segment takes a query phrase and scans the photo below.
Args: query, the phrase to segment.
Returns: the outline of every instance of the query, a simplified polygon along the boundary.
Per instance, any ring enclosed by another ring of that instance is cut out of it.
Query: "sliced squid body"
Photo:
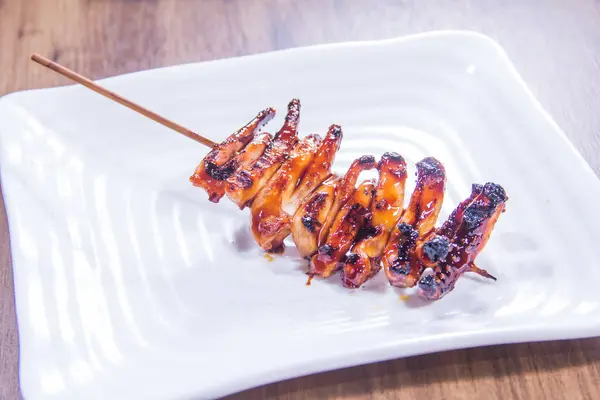
[[[289,201],[296,187],[296,183],[301,178],[312,161],[318,149],[321,140],[318,135],[310,135],[299,142],[292,152],[290,156],[267,184],[259,193],[252,203],[251,210],[252,222],[251,226],[255,241],[266,251],[275,252],[283,250],[283,241],[291,232],[291,220],[293,213],[291,215],[283,209],[282,205]]]
[[[423,266],[419,261],[415,253],[418,242],[427,236],[434,228],[443,203],[446,179],[445,169],[439,161],[429,156],[417,163],[417,184],[412,194],[408,205],[399,222],[393,230],[384,251],[382,262],[387,277],[391,285],[401,287],[414,287],[423,271]]]
[[[203,188],[208,194],[209,200],[216,203],[222,198],[225,192],[225,182],[229,178],[236,172],[242,163],[247,162],[252,162],[262,155],[266,145],[261,145],[270,142],[270,136],[267,134],[261,135],[257,142],[251,147],[251,151],[244,152],[245,155],[238,157],[238,152],[246,147],[255,137],[259,129],[272,119],[275,114],[275,109],[269,108],[260,112],[256,117],[243,127],[231,135],[224,141],[213,148],[204,158],[196,168],[192,176],[189,178],[193,185]]]
[[[359,232],[364,226],[367,220],[370,216],[370,206],[375,190],[375,183],[372,181],[365,181],[358,188],[354,190],[349,199],[343,206],[332,222],[331,229],[326,239],[324,244],[320,246],[317,253],[311,257],[309,272],[310,275],[317,275],[321,277],[326,278],[330,276],[344,264],[340,262],[354,242]]]
[[[371,219],[368,224],[359,235],[360,239],[346,256],[345,263],[341,276],[342,284],[350,288],[357,288],[381,270],[381,257],[389,238],[390,233],[402,214],[405,194],[405,184],[407,176],[406,163],[402,156],[396,153],[385,153],[378,165],[379,179],[373,200],[371,204]]]
[[[225,186],[225,193],[229,199],[241,209],[247,207],[258,193],[281,166],[292,150],[298,141],[297,130],[300,114],[300,103],[296,98],[288,104],[288,111],[284,124],[261,156],[247,168],[239,170],[229,177]]]
[[[318,248],[318,236],[325,220],[333,205],[334,201],[336,187],[340,183],[341,179],[338,175],[332,175],[315,190],[300,206],[293,217],[292,224],[292,238],[301,257],[308,258],[314,254]]]
[[[336,175],[331,176],[303,201],[294,216],[292,223],[292,237],[301,256],[305,258],[309,258],[316,253],[319,247],[324,244],[330,229],[331,225],[342,205],[346,203],[355,190],[357,179],[361,172],[375,167],[375,159],[371,156],[363,156],[353,162],[343,179]]]
[[[297,210],[305,199],[322,183],[331,175],[331,167],[335,159],[335,155],[339,149],[341,141],[343,136],[341,128],[337,125],[331,125],[327,134],[321,144],[311,164],[308,168],[292,194],[289,198],[285,199],[283,203],[283,208],[288,214],[293,215]]]
[[[376,168],[376,163],[375,158],[371,155],[364,155],[354,161],[351,165],[341,181],[339,185],[337,185],[335,192],[335,198],[330,211],[323,222],[322,227],[318,235],[318,240],[319,246],[324,243],[329,233],[332,224],[342,206],[349,200],[350,196],[354,193],[359,175],[363,172]]]

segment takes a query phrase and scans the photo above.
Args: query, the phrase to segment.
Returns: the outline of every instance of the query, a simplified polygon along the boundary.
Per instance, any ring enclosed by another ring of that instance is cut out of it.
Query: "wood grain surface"
[[[93,78],[98,78],[155,67],[234,56],[326,42],[385,38],[435,29],[467,29],[479,31],[494,38],[505,48],[532,90],[596,171],[600,173],[600,0],[449,0],[445,1],[403,0],[29,0],[0,0],[0,95],[19,90],[68,84],[65,79],[27,60],[31,52],[38,52]],[[472,398],[600,399],[600,338],[570,341],[500,346],[441,353],[334,371],[273,384],[231,396],[237,399],[287,398],[420,399]],[[0,221],[0,399],[20,398],[18,383],[18,342],[6,219],[3,206]]]

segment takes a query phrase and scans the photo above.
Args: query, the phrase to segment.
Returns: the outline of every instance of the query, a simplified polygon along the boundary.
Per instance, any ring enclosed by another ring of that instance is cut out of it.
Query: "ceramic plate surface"
[[[287,102],[295,96],[302,100],[300,132],[324,134],[332,122],[343,126],[345,138],[333,169],[343,172],[357,156],[396,150],[409,162],[408,191],[414,187],[415,162],[431,154],[447,166],[448,186],[440,222],[470,191],[471,183],[498,182],[511,198],[477,264],[499,277],[496,283],[468,275],[460,279],[455,290],[440,301],[428,304],[387,284],[383,272],[357,291],[342,288],[338,276],[306,286],[305,264],[292,248],[269,262],[250,237],[248,211],[241,211],[225,198],[217,205],[208,202],[205,192],[192,186],[187,179],[208,149],[80,86],[15,93],[0,100],[1,178],[8,213],[20,343],[20,379],[25,399],[154,399],[211,398],[269,382],[335,368],[443,350],[504,343],[586,337],[600,334],[600,313],[597,277],[600,272],[599,180],[530,93],[499,46],[479,33],[439,32],[386,41],[327,45],[148,71],[103,80],[103,85],[215,140],[222,140],[268,105],[280,111],[266,129],[272,133],[280,127]]]

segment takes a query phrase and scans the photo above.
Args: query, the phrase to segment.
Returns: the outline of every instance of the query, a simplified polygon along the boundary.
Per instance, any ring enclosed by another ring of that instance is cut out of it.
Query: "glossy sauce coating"
[[[341,178],[335,174],[331,176],[301,204],[293,218],[292,225],[292,237],[302,257],[309,258],[316,253],[319,247],[324,244],[332,224],[342,205],[346,203],[355,190],[356,181],[361,172],[374,167],[376,163],[373,156],[363,156],[353,162],[345,176]]]
[[[339,184],[335,189],[335,197],[330,212],[326,216],[325,220],[318,235],[318,240],[319,246],[323,245],[329,233],[330,228],[337,214],[343,205],[349,200],[350,196],[354,193],[357,181],[360,174],[365,171],[373,169],[376,167],[376,163],[375,158],[371,155],[365,155],[353,161],[353,162]]]
[[[443,202],[446,179],[445,170],[442,164],[433,157],[428,157],[417,163],[417,182],[408,206],[398,224],[394,229],[386,246],[382,260],[386,275],[391,285],[401,287],[411,287],[415,286],[423,270],[423,266],[415,255],[415,250],[420,239],[426,237],[435,226]]]
[[[439,299],[454,289],[456,282],[460,276],[466,272],[471,271],[491,279],[495,278],[475,265],[475,259],[487,243],[500,214],[504,211],[505,205],[508,199],[504,190],[501,186],[493,183],[487,183],[482,187],[474,184],[471,196],[457,207],[448,220],[439,230],[439,237],[447,238],[450,242],[446,256],[437,261],[420,279],[418,292],[421,297],[433,300]],[[441,233],[452,237],[442,236]],[[430,255],[426,256],[431,260]]]
[[[385,153],[378,164],[379,179],[373,200],[371,204],[371,218],[366,226],[359,233],[356,243],[345,258],[345,264],[342,270],[341,279],[343,286],[351,288],[357,288],[381,270],[381,258],[391,231],[394,227],[402,214],[407,173],[405,160],[398,153]]]
[[[249,168],[240,170],[236,172],[228,178],[225,187],[225,192],[228,198],[241,209],[245,208],[254,198],[260,190],[278,170],[298,141],[297,130],[300,114],[300,104],[299,100],[295,99],[288,104],[288,111],[284,124],[264,152]]]
[[[341,128],[337,125],[331,125],[316,154],[311,164],[308,168],[289,199],[284,200],[283,209],[289,214],[293,215],[307,197],[322,183],[331,175],[331,167],[335,159],[335,155],[339,149],[343,136]]]
[[[193,185],[203,188],[208,194],[210,201],[217,203],[223,196],[225,192],[225,180],[229,178],[238,168],[240,162],[235,157],[237,152],[243,149],[254,137],[259,129],[273,118],[276,111],[272,108],[268,108],[258,113],[256,117],[243,127],[229,136],[226,140],[219,144],[208,153],[196,168],[192,176],[189,178]]]
[[[353,244],[360,229],[365,225],[366,221],[370,216],[370,206],[375,190],[375,182],[371,181],[365,181],[358,186],[354,191],[350,198],[344,205],[333,221],[330,232],[323,245],[320,246],[317,253],[312,256],[309,269],[309,274],[313,275],[317,275],[323,278],[329,277],[343,265],[340,261]]]
[[[313,159],[320,143],[319,135],[310,135],[300,141],[293,150],[290,156],[267,184],[259,193],[254,200],[251,207],[252,231],[255,241],[266,251],[276,252],[283,250],[283,241],[291,232],[291,215],[282,209],[282,204],[288,200],[295,188],[296,182],[301,178]]]
[[[318,236],[325,220],[331,209],[334,202],[335,190],[342,179],[336,175],[332,175],[324,182],[301,204],[294,216],[292,222],[292,238],[302,258],[309,258],[318,251]]]

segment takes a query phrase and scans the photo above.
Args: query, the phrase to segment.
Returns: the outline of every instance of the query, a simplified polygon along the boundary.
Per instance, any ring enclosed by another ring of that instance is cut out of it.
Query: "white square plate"
[[[345,137],[334,170],[343,171],[358,155],[396,151],[404,155],[414,175],[414,163],[428,154],[439,158],[447,167],[448,187],[440,222],[469,193],[471,183],[499,182],[511,197],[478,263],[499,278],[496,283],[465,275],[454,291],[438,302],[426,303],[412,297],[401,302],[400,291],[388,286],[382,273],[359,290],[346,291],[335,277],[305,286],[305,263],[290,250],[269,263],[250,236],[248,211],[239,211],[231,202],[209,203],[205,192],[192,186],[187,180],[207,149],[83,88],[74,86],[13,94],[0,100],[1,176],[9,220],[20,341],[22,390],[26,399],[142,399],[211,398],[281,379],[363,363],[444,350],[501,343],[586,337],[600,334],[600,298],[596,278],[600,275],[599,180],[528,90],[499,46],[482,35],[464,32],[438,32],[385,41],[326,45],[142,72],[104,80],[103,85],[213,139],[220,141],[268,105],[281,110],[267,128],[272,132],[279,128],[286,103],[295,96],[302,100],[301,133],[324,132],[332,122],[342,125]]]

